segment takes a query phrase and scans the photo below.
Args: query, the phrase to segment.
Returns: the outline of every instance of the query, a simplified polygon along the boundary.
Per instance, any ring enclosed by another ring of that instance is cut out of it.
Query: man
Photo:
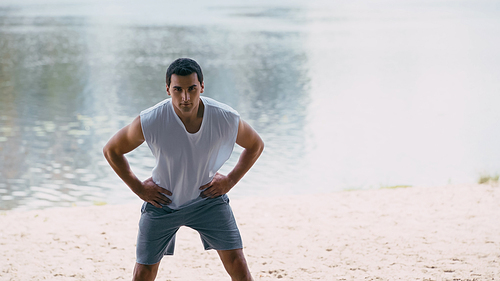
[[[176,232],[180,226],[187,226],[199,231],[205,249],[216,249],[226,270],[233,280],[252,280],[242,249],[241,237],[232,213],[226,193],[238,182],[253,165],[263,151],[264,143],[254,129],[241,119],[236,111],[228,106],[209,98],[200,96],[204,91],[203,75],[200,67],[193,59],[179,58],[168,67],[166,75],[166,90],[170,98],[144,111],[128,125],[117,132],[104,147],[103,152],[110,165],[122,180],[144,201],[137,240],[137,258],[133,280],[155,280],[162,255],[173,255]],[[141,145],[145,140],[156,158],[156,165],[152,172],[152,177],[142,183],[132,171],[124,155]],[[217,172],[231,154],[235,142],[244,149],[237,163],[230,173],[223,175]]]

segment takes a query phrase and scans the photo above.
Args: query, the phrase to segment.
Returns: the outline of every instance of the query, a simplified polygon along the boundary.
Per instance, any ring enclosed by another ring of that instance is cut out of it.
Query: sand
[[[492,185],[452,185],[437,187],[418,187],[361,191],[350,191],[326,194],[265,198],[248,198],[230,201],[243,237],[248,262],[255,280],[500,280],[500,187]],[[0,213],[0,280],[130,280],[135,260],[135,246],[140,206],[133,204],[120,206],[101,206],[62,208],[30,211],[8,211]],[[197,233],[182,227],[178,235],[175,256],[163,258],[157,280],[229,280],[215,251],[204,251]]]

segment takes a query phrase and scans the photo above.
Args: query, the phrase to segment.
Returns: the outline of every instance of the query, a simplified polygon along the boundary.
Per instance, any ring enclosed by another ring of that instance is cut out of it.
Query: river
[[[476,182],[481,174],[500,174],[500,6],[496,1],[283,1],[193,1],[189,4],[149,1],[26,1],[5,0],[0,3],[0,210],[17,210],[80,205],[128,203],[138,199],[117,177],[102,156],[102,147],[113,134],[145,109],[166,98],[164,73],[171,61],[179,57],[192,57],[201,64],[205,77],[205,95],[229,104],[260,133],[266,144],[264,153],[254,167],[230,193],[232,197],[275,196],[376,188],[399,185],[435,185]],[[143,180],[148,177],[155,162],[147,146],[143,145],[127,156],[133,169]],[[236,162],[241,150],[237,146],[232,157],[221,170],[226,174]]]

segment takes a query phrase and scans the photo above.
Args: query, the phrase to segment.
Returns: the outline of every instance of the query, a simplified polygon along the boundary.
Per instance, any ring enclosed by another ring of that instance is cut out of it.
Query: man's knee
[[[136,263],[136,265],[134,269],[134,272],[133,281],[151,281],[155,279],[157,274],[159,263],[152,265],[147,265]]]
[[[249,271],[242,249],[235,250],[223,251],[218,251],[225,268],[233,280],[253,280]]]

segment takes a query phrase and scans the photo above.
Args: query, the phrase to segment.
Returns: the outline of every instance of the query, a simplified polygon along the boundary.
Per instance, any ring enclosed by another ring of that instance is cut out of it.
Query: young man
[[[103,149],[104,155],[113,169],[135,194],[145,201],[142,207],[137,242],[137,258],[133,280],[155,280],[161,258],[165,255],[173,255],[176,233],[180,226],[187,226],[199,231],[205,249],[216,249],[225,268],[233,280],[252,280],[242,249],[241,237],[232,213],[226,193],[237,183],[254,164],[263,150],[264,145],[259,135],[244,121],[240,119],[238,113],[228,106],[206,97],[199,97],[204,90],[203,74],[200,67],[193,59],[181,58],[173,62],[166,71],[166,90],[171,99],[167,99],[144,111],[128,125],[117,132],[109,141]],[[132,171],[124,155],[141,145],[145,140],[156,158],[156,165],[152,172],[152,177],[141,182]],[[244,149],[237,163],[230,173],[223,175],[217,172],[231,154],[235,142]]]

